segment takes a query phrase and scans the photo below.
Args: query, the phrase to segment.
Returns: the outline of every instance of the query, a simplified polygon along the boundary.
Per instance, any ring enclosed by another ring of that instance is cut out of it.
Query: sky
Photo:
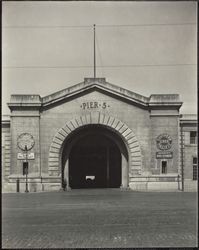
[[[193,114],[197,112],[197,56],[197,48],[196,44],[197,30],[196,17],[197,5],[196,1],[144,2],[122,2],[71,1],[66,2],[50,1],[9,1],[2,4],[2,114],[9,114],[10,112],[7,106],[11,94],[38,94],[42,97],[84,81],[84,77],[93,77],[93,24],[96,24],[96,77],[105,77],[106,81],[148,97],[152,94],[169,94],[178,93],[183,104],[180,112]]]

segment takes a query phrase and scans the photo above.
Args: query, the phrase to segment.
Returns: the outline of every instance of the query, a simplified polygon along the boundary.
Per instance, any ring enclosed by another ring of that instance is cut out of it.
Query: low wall
[[[129,187],[131,190],[140,191],[176,191],[181,190],[181,180],[180,176],[176,175],[165,175],[159,176],[161,175],[145,176],[131,176],[130,178]]]
[[[181,182],[181,178],[177,175],[173,176],[144,176],[130,177],[129,189],[133,191],[180,191],[182,188]],[[42,177],[38,176],[28,176],[27,180],[28,184],[28,192],[57,191],[62,190],[61,181],[61,177],[43,176]],[[22,175],[17,175],[13,176],[9,176],[9,182],[2,183],[2,192],[17,192],[17,188],[21,192],[25,192],[26,186],[26,177]],[[184,191],[197,191],[197,181],[185,180]]]
[[[62,189],[61,186],[61,182],[59,177],[53,177],[47,176],[43,177],[37,176],[39,177],[29,177],[27,178],[28,190],[29,192],[33,192],[52,191],[56,190],[58,191]],[[2,191],[5,192],[17,192],[17,191],[21,192],[25,192],[26,188],[26,177],[24,176],[19,175],[17,176],[9,176],[9,182],[4,184],[2,187]]]

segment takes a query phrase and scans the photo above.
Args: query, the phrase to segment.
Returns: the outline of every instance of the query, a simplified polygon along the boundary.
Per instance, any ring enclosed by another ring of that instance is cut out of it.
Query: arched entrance
[[[124,123],[116,118],[100,112],[90,112],[90,113],[80,116],[72,120],[66,122],[66,124],[60,128],[54,136],[51,143],[49,150],[48,169],[49,176],[53,178],[60,178],[60,184],[62,185],[64,181],[64,177],[68,187],[69,183],[69,161],[67,157],[69,157],[69,153],[72,148],[75,144],[78,137],[72,137],[79,131],[80,131],[88,126],[93,126],[97,128],[102,127],[107,131],[106,136],[110,138],[119,148],[121,153],[125,147],[126,153],[126,157],[124,151],[121,155],[121,186],[124,188],[128,188],[133,176],[141,173],[142,165],[142,158],[140,146],[137,138],[134,132]],[[63,168],[63,154],[65,158],[65,165]],[[65,153],[62,152],[67,148],[68,151]],[[71,137],[73,140],[69,141]]]
[[[128,154],[125,145],[117,135],[101,126],[91,125],[80,129],[74,132],[65,142],[62,154],[62,170],[63,182],[65,180],[70,188],[117,188],[121,187],[122,181],[122,163],[124,168],[127,172]]]

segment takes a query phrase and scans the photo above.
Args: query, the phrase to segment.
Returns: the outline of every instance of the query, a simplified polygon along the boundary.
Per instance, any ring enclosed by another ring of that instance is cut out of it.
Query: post
[[[95,23],[94,25],[94,80],[96,77],[96,60],[95,47]]]
[[[183,147],[183,134],[182,125],[180,126],[181,136],[181,177],[182,181],[181,179],[182,185],[182,191],[184,191],[184,164],[183,160],[184,156]]]
[[[42,176],[40,177],[41,179],[41,186],[43,192],[44,190],[44,186]]]
[[[179,173],[177,177],[178,186],[178,190],[180,190],[180,178]]]
[[[28,178],[27,174],[28,176],[28,167],[27,154],[27,150],[28,152],[27,147],[25,144],[25,162],[27,163],[26,168],[25,175],[26,173],[26,184],[25,191],[26,193],[29,192],[28,187],[28,181],[27,176]]]
[[[16,181],[16,192],[20,192],[20,180],[18,178]]]

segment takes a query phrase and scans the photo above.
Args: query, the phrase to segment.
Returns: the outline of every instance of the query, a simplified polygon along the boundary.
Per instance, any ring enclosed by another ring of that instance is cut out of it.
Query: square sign
[[[26,158],[26,154],[24,153],[18,153],[17,155],[17,159],[20,160],[25,160]],[[36,159],[35,158],[35,156],[33,152],[32,153],[28,153],[27,155],[27,159],[30,160]]]
[[[173,158],[173,152],[169,151],[162,151],[160,152],[156,152],[156,158],[159,159],[169,159]]]

